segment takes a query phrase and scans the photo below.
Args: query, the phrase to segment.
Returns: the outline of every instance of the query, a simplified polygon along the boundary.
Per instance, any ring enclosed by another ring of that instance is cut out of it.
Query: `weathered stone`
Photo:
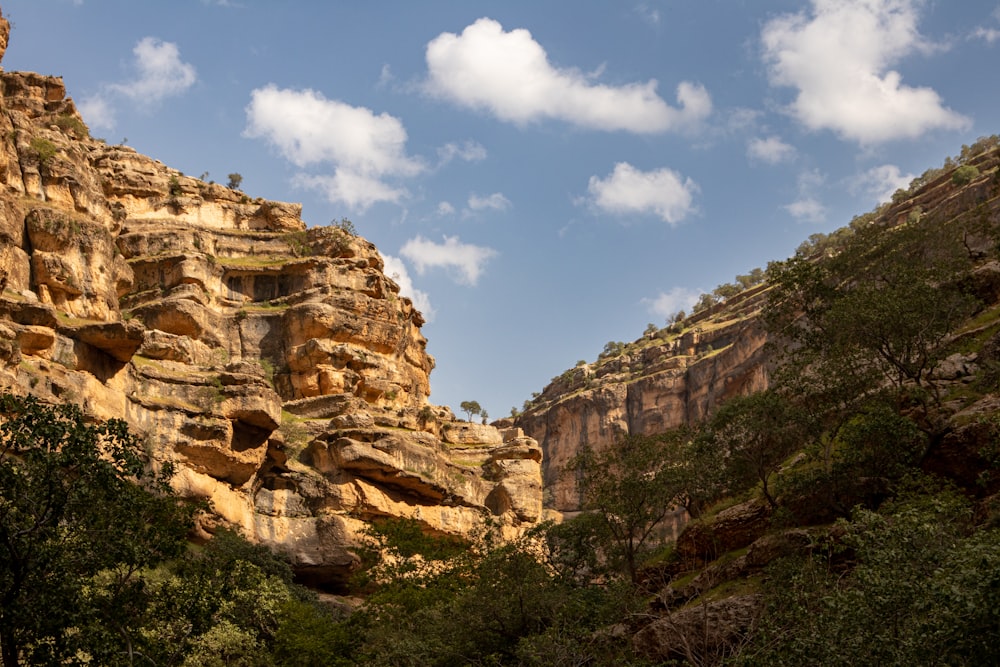
[[[579,509],[580,499],[574,476],[563,474],[569,463],[585,446],[599,449],[609,447],[625,434],[656,434],[678,426],[696,423],[728,397],[767,387],[767,337],[759,320],[752,316],[763,302],[761,287],[742,294],[740,302],[729,303],[730,311],[710,310],[689,321],[695,325],[676,340],[649,345],[648,341],[621,355],[571,369],[551,382],[514,424],[540,443],[544,452],[544,481],[555,508],[568,513]],[[725,316],[731,319],[709,324],[708,318]]]
[[[731,597],[692,606],[660,618],[647,625],[633,636],[633,645],[637,652],[653,660],[662,661],[682,661],[692,664],[719,664],[723,658],[731,656],[751,631],[760,612],[763,599],[761,595],[746,595]]]
[[[239,528],[250,538],[289,554],[301,580],[327,586],[340,586],[359,563],[353,551],[367,520],[385,516],[408,517],[435,533],[467,534],[480,529],[493,506],[501,533],[512,538],[541,517],[541,449],[517,431],[505,437],[492,427],[457,423],[450,408],[428,405],[432,359],[420,329],[424,320],[383,271],[384,264],[373,244],[338,227],[306,228],[299,204],[266,201],[185,175],[127,147],[90,139],[61,79],[29,73],[0,73],[0,346],[0,389],[30,391],[46,401],[80,400],[93,418],[122,417],[149,446],[155,466],[171,463],[178,470],[170,482],[183,497],[209,501],[213,512],[199,520],[199,535],[206,539],[223,524]],[[58,149],[43,165],[31,143],[42,138]],[[7,24],[0,19],[0,56],[5,45]]]

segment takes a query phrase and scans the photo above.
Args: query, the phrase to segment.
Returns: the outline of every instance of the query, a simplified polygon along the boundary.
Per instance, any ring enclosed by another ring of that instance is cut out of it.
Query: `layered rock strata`
[[[421,332],[422,316],[386,275],[377,249],[346,225],[307,229],[298,205],[250,198],[242,192],[187,176],[129,148],[91,139],[60,78],[4,71],[0,85],[0,388],[55,401],[79,401],[94,418],[124,418],[145,441],[154,462],[175,464],[174,487],[186,497],[210,500],[211,514],[202,519],[202,530],[225,524],[290,555],[302,579],[335,587],[358,562],[352,550],[365,523],[379,517],[410,517],[430,531],[461,535],[479,530],[488,517],[512,534],[538,521],[542,513],[539,445],[516,428],[505,431],[458,421],[448,408],[429,405],[431,359]],[[6,44],[8,29],[0,25],[0,44]]]
[[[766,287],[756,287],[722,305],[705,310],[685,321],[683,330],[666,329],[628,344],[623,351],[590,364],[581,364],[557,377],[534,398],[514,423],[542,445],[544,452],[543,476],[549,506],[564,513],[578,510],[580,500],[574,477],[566,472],[570,460],[585,447],[601,448],[613,445],[617,439],[627,434],[645,435],[659,433],[678,426],[696,423],[727,398],[766,387],[769,364],[765,332],[757,315],[766,297]]]

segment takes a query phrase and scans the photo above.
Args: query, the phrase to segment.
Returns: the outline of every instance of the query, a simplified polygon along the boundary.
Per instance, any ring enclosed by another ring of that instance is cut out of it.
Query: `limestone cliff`
[[[568,462],[585,446],[600,448],[612,444],[620,435],[659,433],[676,426],[695,423],[727,397],[764,388],[767,381],[766,335],[757,315],[766,295],[765,286],[758,286],[723,304],[698,313],[679,325],[639,339],[612,355],[604,355],[593,364],[581,364],[551,381],[514,423],[543,445],[544,453],[544,480],[550,506],[560,511],[571,512],[579,508],[579,496],[573,479],[564,473]]]
[[[38,395],[47,401],[79,401],[94,418],[124,418],[144,439],[154,462],[176,464],[175,487],[187,497],[211,500],[212,515],[203,518],[203,530],[223,522],[241,528],[249,537],[289,553],[301,577],[334,586],[357,562],[351,548],[365,522],[380,516],[413,517],[432,531],[460,534],[475,530],[490,516],[511,533],[537,522],[542,512],[539,445],[516,429],[504,431],[457,421],[448,408],[428,405],[433,359],[426,353],[420,314],[385,274],[379,252],[347,224],[307,229],[298,205],[254,199],[236,190],[189,177],[129,148],[92,139],[60,79],[26,72],[2,72],[0,86],[0,389]],[[4,21],[0,43],[5,46],[9,30]]]

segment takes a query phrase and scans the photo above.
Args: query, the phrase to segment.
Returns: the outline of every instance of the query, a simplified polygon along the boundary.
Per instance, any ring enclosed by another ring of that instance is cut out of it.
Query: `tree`
[[[242,183],[243,178],[241,174],[236,172],[228,174],[228,182],[227,187],[234,190],[238,190]]]
[[[765,498],[773,508],[777,505],[774,495],[769,486],[770,477],[790,454],[805,444],[805,416],[774,390],[729,399],[711,419],[707,432],[712,445],[717,448],[731,482],[738,487],[746,488],[759,481]]]
[[[682,440],[674,432],[657,437],[628,435],[599,452],[587,447],[571,460],[568,470],[575,473],[582,496],[582,506],[584,510],[596,513],[609,539],[607,556],[614,562],[618,562],[632,583],[638,583],[642,556],[655,540],[657,527],[682,503],[685,486],[685,469],[682,456]]]
[[[483,411],[480,405],[477,401],[464,401],[460,403],[460,409],[467,414],[467,421],[472,421],[472,415],[481,415]]]
[[[927,664],[968,665],[998,664],[1000,657],[997,630],[1000,623],[1000,532],[995,527],[971,531],[972,512],[965,501],[945,491],[929,495],[906,495],[884,507],[880,513],[858,509],[850,522],[839,522],[841,551],[815,550],[812,556],[772,566],[764,588],[766,607],[753,640],[736,663],[746,665],[923,665]],[[845,574],[842,563],[831,562],[846,547],[855,566]]]
[[[0,396],[0,650],[4,667],[13,667],[22,663],[55,664],[67,661],[82,651],[90,655],[109,654],[133,656],[136,639],[129,612],[147,603],[140,573],[182,553],[194,508],[181,506],[167,494],[169,470],[153,476],[144,469],[141,445],[120,419],[92,424],[76,405],[46,407],[32,397]]]

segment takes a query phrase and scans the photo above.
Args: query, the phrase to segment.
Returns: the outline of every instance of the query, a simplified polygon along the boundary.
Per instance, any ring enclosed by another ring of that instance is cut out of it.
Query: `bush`
[[[964,165],[957,168],[953,173],[951,179],[953,184],[959,186],[967,184],[979,176],[980,173],[977,167],[970,165]]]
[[[36,155],[41,165],[45,166],[53,159],[58,152],[58,148],[50,141],[41,137],[36,137],[31,140],[30,146],[32,150]]]

